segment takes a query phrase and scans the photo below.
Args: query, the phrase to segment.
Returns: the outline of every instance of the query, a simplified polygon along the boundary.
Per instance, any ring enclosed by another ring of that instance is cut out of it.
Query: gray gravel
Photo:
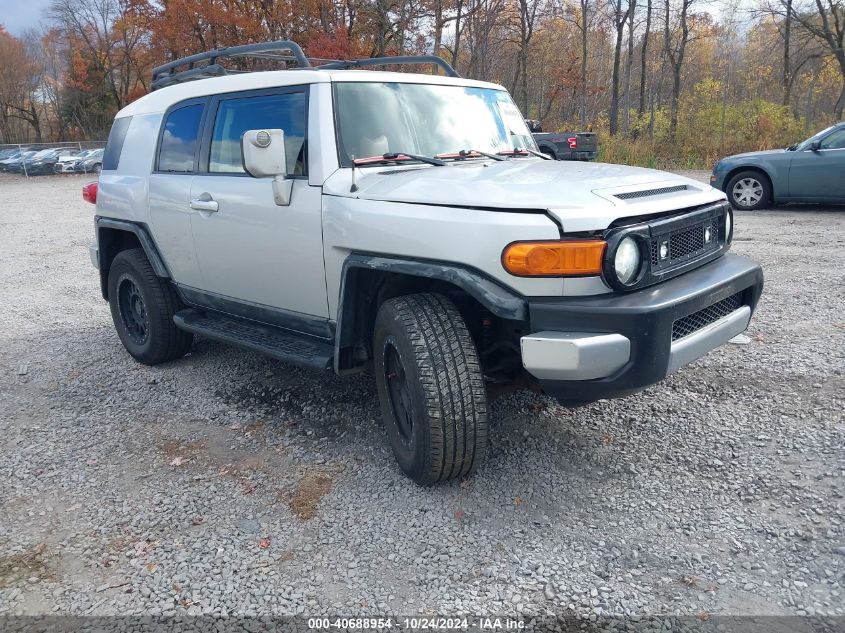
[[[735,251],[762,262],[767,286],[746,345],[728,345],[640,395],[569,410],[533,393],[506,395],[492,402],[492,452],[489,464],[469,481],[420,489],[400,475],[383,434],[373,384],[366,376],[344,379],[313,374],[202,339],[182,361],[153,368],[138,365],[121,349],[85,249],[92,237],[92,207],[80,199],[85,177],[0,178],[0,614],[344,614],[480,613],[513,614],[845,614],[845,298],[845,211],[803,206],[737,216]]]

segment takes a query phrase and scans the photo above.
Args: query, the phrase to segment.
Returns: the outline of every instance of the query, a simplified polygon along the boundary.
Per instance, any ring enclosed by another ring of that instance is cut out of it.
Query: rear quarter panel
[[[97,213],[107,217],[145,223],[149,223],[148,182],[162,114],[147,114],[133,117],[125,138],[117,169],[102,171],[99,176],[99,182],[97,198]]]

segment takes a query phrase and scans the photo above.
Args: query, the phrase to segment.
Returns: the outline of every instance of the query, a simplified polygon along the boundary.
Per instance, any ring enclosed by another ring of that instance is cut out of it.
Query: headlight
[[[725,242],[728,243],[732,240],[732,214],[730,209],[726,209],[725,214]]]
[[[623,284],[628,285],[634,281],[637,277],[640,269],[641,261],[641,255],[640,250],[635,239],[629,236],[624,238],[619,244],[614,255],[614,269],[617,279]]]

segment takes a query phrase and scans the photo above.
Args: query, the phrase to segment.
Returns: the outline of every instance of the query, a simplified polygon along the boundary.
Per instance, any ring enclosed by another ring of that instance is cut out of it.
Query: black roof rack
[[[311,65],[299,45],[292,41],[283,40],[277,41],[242,45],[212,50],[178,59],[152,69],[152,90],[186,81],[229,74],[233,72],[216,63],[219,58],[257,58],[281,61],[295,61],[298,68],[310,68]],[[187,70],[176,72],[180,66],[187,66]],[[205,65],[198,67],[194,65],[207,61]]]
[[[443,59],[437,56],[431,55],[425,56],[393,56],[342,61],[344,60],[332,61],[318,66],[319,69],[351,69],[369,66],[401,65],[412,64],[432,64],[443,70],[447,76],[454,77],[460,77],[456,70],[447,62]]]
[[[152,90],[192,80],[235,74],[246,71],[228,69],[217,63],[218,59],[248,58],[287,62],[295,62],[294,68],[329,69],[351,69],[369,66],[403,65],[408,64],[432,64],[443,70],[446,75],[453,77],[460,76],[449,63],[437,56],[398,56],[349,60],[329,60],[314,58],[307,58],[298,44],[288,40],[249,44],[218,49],[181,58],[154,68],[152,72]],[[317,66],[311,66],[311,61],[324,62]],[[184,70],[176,71],[182,66],[188,67]]]

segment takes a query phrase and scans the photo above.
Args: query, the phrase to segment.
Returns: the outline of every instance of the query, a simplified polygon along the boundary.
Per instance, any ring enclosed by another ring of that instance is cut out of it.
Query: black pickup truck
[[[526,120],[529,129],[533,135],[540,151],[557,160],[596,160],[598,143],[596,133],[590,132],[569,132],[543,133],[540,121],[532,120]]]

